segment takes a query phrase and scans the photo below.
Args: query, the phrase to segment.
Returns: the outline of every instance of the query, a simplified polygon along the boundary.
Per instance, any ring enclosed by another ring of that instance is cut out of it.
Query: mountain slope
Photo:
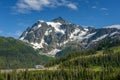
[[[45,56],[39,55],[37,51],[35,51],[32,47],[28,46],[29,45],[22,42],[23,41],[17,40],[16,39],[9,37],[11,38],[0,37],[0,68],[23,68],[28,67],[26,68],[30,67],[34,67],[35,65],[42,64],[48,61],[49,59],[50,61],[50,58]]]
[[[56,65],[60,67],[58,68],[74,68],[72,69],[81,67],[86,68],[91,68],[96,70],[96,68],[103,68],[101,67],[105,68],[109,67],[118,68],[120,67],[119,60],[120,62],[120,39],[114,39],[112,40],[104,40],[98,43],[95,47],[88,50],[83,51],[73,52],[72,53],[67,55],[68,56],[63,56],[55,59],[46,64],[46,66],[56,66]]]
[[[46,22],[42,20],[40,20],[34,24],[33,25],[32,27],[26,29],[20,37],[20,41],[21,40],[28,43],[32,45],[33,48],[38,49],[43,53],[47,55],[55,56],[57,52],[59,52],[68,47],[72,47],[79,48],[81,50],[89,48],[93,46],[99,41],[103,40],[104,39],[109,39],[120,38],[120,29],[112,27],[108,28],[102,28],[96,29],[92,27],[85,28],[83,27],[69,22],[60,17],[57,18],[52,20],[48,22]]]

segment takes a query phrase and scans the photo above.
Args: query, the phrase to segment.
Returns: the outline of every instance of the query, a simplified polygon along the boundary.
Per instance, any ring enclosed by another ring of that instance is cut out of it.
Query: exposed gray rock
[[[24,41],[31,44],[34,47],[32,48],[38,49],[43,53],[45,54],[54,56],[57,52],[67,47],[73,46],[78,48],[80,49],[84,49],[89,48],[92,44],[92,46],[98,41],[108,38],[120,38],[120,29],[114,28],[102,28],[96,29],[93,27],[84,28],[84,27],[76,25],[76,24],[69,23],[69,22],[60,17],[57,18],[52,20],[53,21],[48,22],[42,21],[40,20],[35,23],[31,28],[29,27],[26,29],[20,37],[20,40]]]

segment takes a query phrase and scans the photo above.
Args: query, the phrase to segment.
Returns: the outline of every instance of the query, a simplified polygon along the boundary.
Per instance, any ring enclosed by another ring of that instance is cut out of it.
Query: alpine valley
[[[93,27],[89,27],[89,26],[85,28],[85,27],[71,23],[66,20],[65,21],[62,17],[58,17],[58,18],[52,20],[48,22],[42,21],[44,20],[39,20],[35,23],[31,26],[33,27],[28,27],[22,34],[19,39],[24,42],[28,43],[29,44],[35,49],[39,50],[39,53],[42,54],[49,56],[60,56],[65,55],[68,53],[63,53],[63,50],[70,48],[74,48],[78,50],[83,50],[88,49],[96,45],[96,43],[100,42],[101,40],[108,39],[115,39],[119,38],[120,40],[120,25],[115,25],[102,28],[97,28],[97,29]]]
[[[106,27],[101,28],[87,27],[80,26],[69,22],[60,17],[57,18],[52,20],[48,22],[46,22],[42,20],[40,20],[35,23],[34,23],[32,27],[28,27],[22,34],[19,39],[15,39],[11,37],[5,38],[7,37],[0,37],[0,80],[120,80],[120,25],[114,25]]]

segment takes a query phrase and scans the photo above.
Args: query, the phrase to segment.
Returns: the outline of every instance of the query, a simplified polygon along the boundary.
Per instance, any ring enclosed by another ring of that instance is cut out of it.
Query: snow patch
[[[60,51],[62,51],[58,49],[54,49],[49,52],[45,54],[47,54],[53,56],[55,56],[56,53]]]
[[[42,44],[35,43],[31,42],[33,43],[29,43],[32,44],[34,49],[43,48]]]
[[[79,30],[81,29],[76,28],[74,32],[70,35],[70,39],[75,40],[80,40],[80,41],[84,39],[86,37],[84,37],[87,33],[88,30],[87,29],[84,31]]]
[[[68,40],[67,40],[62,43],[65,44],[69,42]]]
[[[47,22],[47,24],[52,26],[53,27],[54,27],[56,33],[60,33],[65,34],[65,30],[61,29],[60,28],[60,27],[62,24],[58,22]]]
[[[68,40],[65,41],[59,44],[57,43],[58,46],[61,46],[66,44],[70,41]]]
[[[24,40],[24,36],[20,38],[20,40]]]
[[[47,29],[45,33],[46,36],[50,34],[52,31],[51,29]]]
[[[37,24],[39,25],[33,27],[34,30],[36,30],[40,28],[41,27],[43,26],[41,24]]]
[[[85,31],[81,31],[81,33],[77,36],[74,37],[75,40],[80,40],[80,41],[86,38],[84,36],[88,33]]]
[[[25,32],[24,36],[21,37],[20,40],[24,41],[24,39],[28,32]]]
[[[43,26],[40,24],[36,27],[39,28]]]
[[[119,32],[114,32],[109,35],[112,36],[116,34],[120,34]]]
[[[85,31],[89,31],[89,29],[85,28],[84,29]]]
[[[100,37],[95,40],[92,41],[95,42],[103,39],[109,35],[107,34],[104,35]]]
[[[43,23],[44,22],[46,21],[42,20],[38,20],[38,21]]]
[[[32,44],[34,49],[43,48],[44,48],[43,45],[43,44],[48,45],[44,40],[44,38],[42,38],[40,43],[33,43],[33,42],[29,44]]]
[[[45,33],[46,36],[50,34],[49,33],[47,29]]]
[[[80,31],[79,27],[78,29],[77,27],[72,34],[71,32],[70,39],[74,39],[75,35],[76,37],[77,35]]]
[[[96,34],[96,32],[89,34],[84,37],[87,39]]]
[[[79,27],[78,29],[77,27],[73,33],[73,35],[77,35],[80,31]]]

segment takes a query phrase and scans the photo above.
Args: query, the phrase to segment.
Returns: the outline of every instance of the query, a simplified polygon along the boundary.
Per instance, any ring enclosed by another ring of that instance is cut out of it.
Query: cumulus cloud
[[[74,10],[78,9],[77,8],[77,7],[74,3],[67,0],[18,0],[18,2],[17,2],[15,7],[14,7],[17,11],[21,13],[25,13],[31,11],[31,10],[35,10],[39,11],[45,8],[46,7],[50,8],[54,7],[65,6]]]

